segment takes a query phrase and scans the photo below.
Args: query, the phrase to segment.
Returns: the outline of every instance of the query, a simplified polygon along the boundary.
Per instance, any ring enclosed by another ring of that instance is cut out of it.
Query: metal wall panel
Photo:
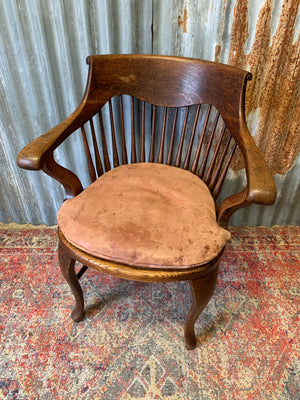
[[[252,72],[255,78],[248,85],[246,110],[249,128],[274,173],[278,191],[278,199],[273,207],[252,206],[235,214],[230,223],[238,225],[300,224],[300,199],[299,178],[300,174],[299,93],[299,0],[172,0],[168,1],[154,0],[0,0],[0,169],[0,221],[8,221],[55,224],[57,211],[63,198],[63,191],[60,185],[40,172],[30,172],[16,168],[16,157],[19,150],[35,137],[57,124],[73,111],[82,98],[87,72],[85,59],[88,54],[120,53],[146,53],[178,55],[214,60],[240,66]],[[228,193],[242,188],[245,178],[238,161],[226,181]],[[66,158],[66,165],[75,164],[78,171],[86,168],[67,143],[57,155],[59,160]]]
[[[0,97],[1,101],[0,116],[0,196],[1,200],[0,217],[1,222],[24,222],[55,224],[57,211],[64,197],[63,190],[60,185],[43,173],[20,170],[16,165],[16,158],[19,150],[34,138],[51,128],[68,116],[73,111],[82,98],[88,69],[85,60],[89,54],[120,53],[152,53],[152,2],[147,0],[106,0],[53,0],[49,1],[37,0],[0,0]],[[59,160],[66,158],[68,164],[76,164],[78,170],[85,168],[77,157],[68,153],[68,147],[56,154]]]
[[[299,28],[300,23],[299,0],[221,0],[217,1],[197,0],[176,0],[165,2],[154,0],[153,11],[154,18],[153,41],[153,50],[154,54],[177,55],[199,58],[235,65],[253,73],[253,80],[247,84],[246,103],[246,116],[249,129],[272,171],[277,185],[278,197],[275,205],[271,207],[253,206],[235,213],[230,223],[236,225],[247,225],[300,224],[300,189],[299,185],[300,167],[300,129],[299,125],[300,105],[299,97],[300,85],[300,64]],[[226,183],[225,195],[242,189],[245,179],[241,163],[237,161]]]

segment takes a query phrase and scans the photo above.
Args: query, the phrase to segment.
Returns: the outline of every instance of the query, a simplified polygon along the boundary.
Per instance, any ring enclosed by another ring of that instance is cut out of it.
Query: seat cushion
[[[65,201],[58,212],[58,225],[67,240],[83,251],[100,258],[133,266],[149,268],[188,268],[206,263],[218,256],[231,234],[217,225],[214,201],[209,190],[203,181],[191,172],[178,168],[161,164],[147,163],[138,163],[118,167],[104,174],[75,198]]]

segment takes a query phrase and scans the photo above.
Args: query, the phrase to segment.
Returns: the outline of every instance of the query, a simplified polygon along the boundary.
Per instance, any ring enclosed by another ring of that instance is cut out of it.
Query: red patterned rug
[[[193,399],[200,400],[229,399],[244,400],[299,399],[299,364],[297,360],[299,345],[299,288],[297,278],[300,261],[300,227],[251,228],[231,228],[232,239],[224,255],[216,292],[197,323],[198,347],[192,351],[185,351],[183,336],[183,324],[191,302],[190,290],[188,283],[139,283],[112,278],[89,270],[81,279],[86,303],[85,319],[77,324],[72,322],[70,314],[73,304],[73,298],[59,271],[56,252],[57,242],[56,230],[49,228],[12,227],[1,225],[0,230],[1,287],[0,348],[0,399],[24,400],[29,399],[128,399]]]

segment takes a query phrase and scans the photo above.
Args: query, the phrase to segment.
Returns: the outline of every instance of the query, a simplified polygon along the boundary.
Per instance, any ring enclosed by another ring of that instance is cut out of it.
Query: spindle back
[[[236,148],[240,146],[243,153],[243,138],[240,133],[245,127],[244,105],[246,81],[251,79],[251,75],[240,69],[221,64],[199,60],[174,57],[141,55],[88,56],[89,72],[87,86],[83,100],[77,110],[78,117],[73,130],[80,129],[83,140],[89,175],[92,182],[108,170],[123,164],[141,162],[152,162],[163,163],[186,169],[199,176],[208,186],[214,198],[217,199]]]
[[[199,176],[208,186],[215,199],[219,194],[237,145],[232,136],[227,129],[219,112],[212,105],[201,105],[182,107],[164,107],[148,104],[140,100],[127,95],[119,95],[109,100],[94,117],[81,126],[81,131],[91,183],[108,170],[123,164],[141,162],[156,162],[186,169]]]

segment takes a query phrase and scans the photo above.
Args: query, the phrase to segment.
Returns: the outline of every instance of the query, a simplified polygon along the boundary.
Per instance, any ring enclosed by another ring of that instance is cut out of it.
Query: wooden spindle
[[[195,116],[193,126],[189,143],[187,152],[184,163],[183,168],[187,170],[189,167],[190,159],[193,146],[194,138],[198,121],[199,114],[201,106],[202,105],[198,105],[197,107]]]
[[[203,180],[208,185],[209,182],[212,176],[213,170],[214,170],[215,164],[218,154],[221,145],[222,139],[223,141],[224,134],[226,130],[226,126],[224,125],[221,132],[219,139],[216,146],[214,150],[214,153],[209,165],[206,173]]]
[[[84,126],[81,126],[81,131],[83,139],[86,156],[88,167],[91,182],[94,182],[96,179],[96,172],[93,163],[89,147],[85,131]]]
[[[199,141],[196,152],[193,162],[191,170],[191,172],[195,174],[196,172],[199,160],[205,134],[207,127],[208,121],[210,114],[212,106],[210,104],[206,113],[205,121],[202,129]]]
[[[143,100],[142,105],[142,126],[141,141],[140,158],[140,162],[145,162],[145,103]]]
[[[109,101],[109,108],[111,127],[112,146],[113,150],[113,163],[114,167],[118,167],[119,165],[119,161],[117,149],[115,133],[114,122],[112,105],[111,98]]]
[[[229,136],[225,146],[223,149],[220,159],[219,158],[218,163],[213,175],[208,185],[209,188],[212,193],[214,189],[216,184],[219,177],[220,172],[225,159],[232,137],[229,133]]]
[[[151,136],[150,149],[149,158],[149,162],[154,162],[154,154],[155,136],[155,130],[156,112],[156,107],[157,106],[153,105],[152,122]]]
[[[100,127],[102,143],[103,153],[104,162],[105,170],[106,172],[110,170],[111,169],[110,162],[108,154],[106,140],[104,127],[102,114],[101,110],[98,114],[99,118]]]
[[[182,129],[179,145],[176,157],[175,163],[175,167],[179,167],[181,162],[182,151],[183,147],[184,140],[186,129],[187,120],[189,112],[189,107],[187,107],[186,110],[185,117]]]
[[[135,127],[134,108],[134,99],[135,98],[131,97],[131,163],[136,163],[136,153],[135,136]]]
[[[122,95],[119,96],[120,102],[121,121],[121,127],[122,145],[122,164],[126,164],[128,163],[126,145],[125,129],[124,122],[124,117],[123,102]]]
[[[96,166],[97,173],[98,177],[102,175],[103,173],[103,169],[99,151],[98,145],[96,137],[94,125],[93,120],[94,119],[90,119],[90,125],[92,136],[94,150],[94,154]]]
[[[167,157],[167,161],[166,163],[167,165],[171,165],[172,164],[172,160],[174,143],[177,120],[178,112],[178,106],[175,110],[175,115],[174,115],[172,131],[171,136],[168,153]]]
[[[198,172],[198,176],[202,179],[203,177],[207,162],[209,154],[214,136],[217,124],[220,116],[219,112],[217,112],[214,122],[212,130],[210,134],[209,142],[208,143],[206,148],[205,153]]]
[[[223,185],[228,169],[234,154],[237,146],[236,142],[235,142],[232,148],[226,163],[219,178],[213,191],[213,196],[215,200],[217,199],[219,195]]]
[[[163,124],[162,129],[160,145],[158,160],[158,163],[163,163],[164,147],[165,135],[166,125],[167,113],[167,109],[165,106],[164,111]]]

